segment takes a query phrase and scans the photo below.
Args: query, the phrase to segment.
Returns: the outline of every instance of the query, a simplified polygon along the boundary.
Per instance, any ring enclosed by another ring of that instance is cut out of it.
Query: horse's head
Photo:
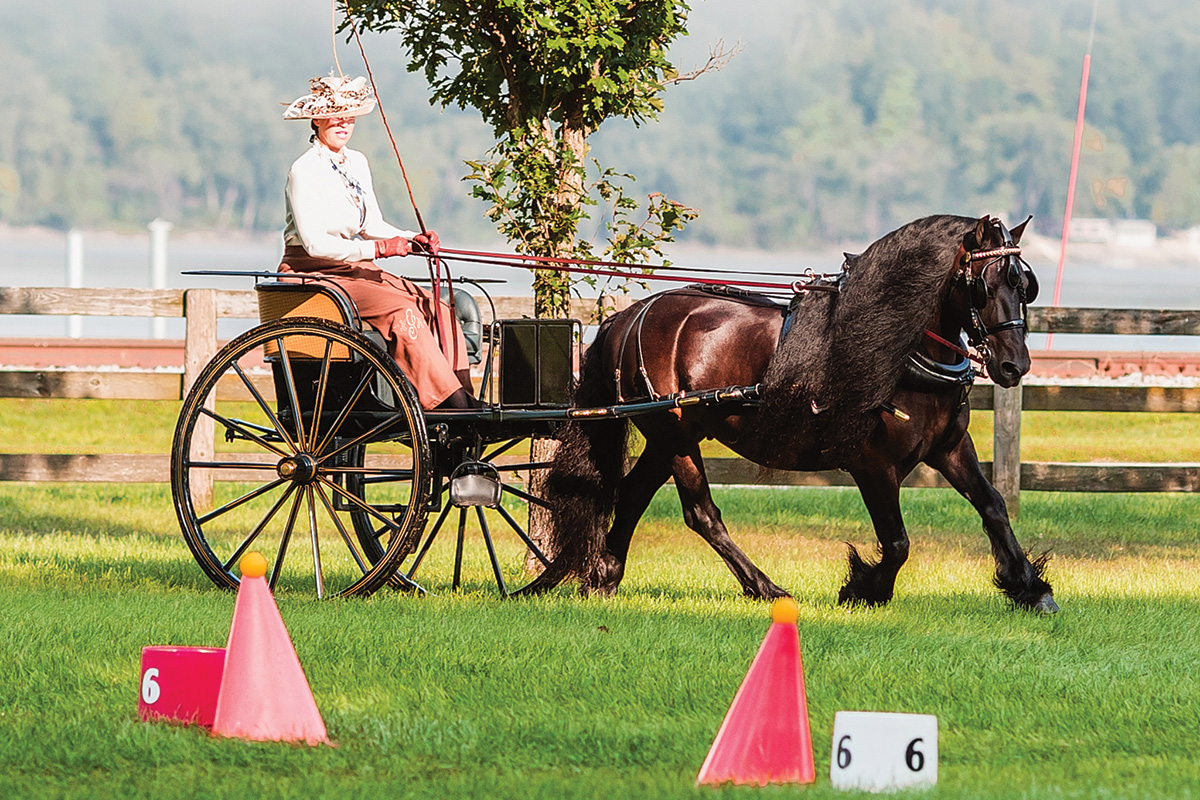
[[[959,251],[951,296],[961,307],[961,319],[971,345],[977,349],[985,360],[988,374],[994,383],[1006,388],[1017,385],[1030,367],[1030,356],[1026,346],[1027,326],[1027,305],[1037,297],[1038,283],[1033,272],[1021,257],[1020,239],[1031,217],[1010,231],[1000,220],[985,216],[963,238]]]

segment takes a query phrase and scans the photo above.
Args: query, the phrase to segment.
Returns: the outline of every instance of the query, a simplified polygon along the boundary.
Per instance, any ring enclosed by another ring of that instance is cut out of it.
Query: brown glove
[[[429,230],[429,231],[415,235],[412,240],[413,250],[419,253],[427,253],[436,256],[440,248],[440,239],[435,231]]]
[[[383,258],[397,256],[405,256],[409,254],[412,249],[410,241],[402,237],[394,237],[389,239],[377,240],[375,244],[375,248],[376,258]]]

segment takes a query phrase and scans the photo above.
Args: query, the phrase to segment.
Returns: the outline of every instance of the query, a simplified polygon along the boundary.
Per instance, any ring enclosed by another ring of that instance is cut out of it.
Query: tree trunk
[[[575,250],[577,228],[576,215],[584,197],[584,161],[587,151],[587,133],[584,129],[564,124],[559,134],[557,153],[559,168],[558,187],[551,199],[554,215],[543,227],[547,251],[544,255],[570,257]],[[535,316],[539,318],[568,318],[571,280],[566,273],[540,269],[535,276]],[[558,555],[550,538],[551,528],[551,511],[530,503],[529,536],[550,560]],[[534,439],[531,446],[532,462],[552,462],[559,443],[552,439]],[[546,470],[531,473],[529,489],[536,496],[543,496]],[[526,565],[531,572],[541,571],[541,564],[531,551],[527,554]],[[551,126],[548,121],[542,131],[543,136]],[[569,224],[563,224],[562,220],[570,220]]]

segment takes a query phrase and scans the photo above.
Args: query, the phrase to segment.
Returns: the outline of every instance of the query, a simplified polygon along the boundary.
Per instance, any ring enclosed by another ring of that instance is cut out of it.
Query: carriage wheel
[[[552,589],[562,577],[547,585],[540,575],[552,562],[527,533],[529,514],[540,508],[547,514],[548,504],[528,490],[532,474],[544,470],[549,464],[535,462],[531,453],[513,456],[509,453],[523,451],[531,441],[521,437],[491,446],[473,457],[465,456],[440,488],[443,508],[433,523],[428,526],[412,559],[402,563],[403,576],[413,583],[440,589],[449,579],[451,589],[484,589],[491,582],[503,597],[519,593],[536,583]],[[363,525],[360,534],[369,536],[372,528],[378,536],[379,526],[361,514],[354,518]],[[364,498],[371,498],[371,487],[363,486]],[[347,487],[357,491],[359,484]]]
[[[234,339],[204,368],[183,404],[172,447],[172,487],[174,503],[184,536],[199,565],[219,587],[238,586],[238,560],[249,550],[259,550],[269,559],[269,585],[315,591],[318,596],[369,594],[393,577],[423,529],[430,491],[431,459],[424,419],[414,391],[390,357],[364,336],[346,327],[319,319],[291,318],[265,323]],[[364,538],[354,518],[370,519],[380,534]],[[372,485],[369,497],[347,487]]]

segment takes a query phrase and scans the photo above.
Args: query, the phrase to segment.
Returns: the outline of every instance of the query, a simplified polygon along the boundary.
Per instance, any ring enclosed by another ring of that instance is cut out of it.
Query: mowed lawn
[[[139,722],[136,713],[140,649],[149,644],[224,645],[235,595],[212,588],[181,542],[166,486],[0,484],[0,794],[5,797],[740,797],[846,797],[828,784],[833,716],[837,710],[906,711],[939,716],[939,786],[921,797],[1200,797],[1200,602],[1200,498],[1182,495],[1024,494],[1016,533],[1026,547],[1053,552],[1050,575],[1062,613],[1049,619],[1011,610],[990,585],[991,559],[977,518],[967,504],[946,490],[906,490],[903,503],[914,546],[891,606],[848,613],[833,603],[844,571],[845,541],[869,547],[874,535],[854,489],[719,489],[716,497],[734,537],[762,567],[796,596],[818,778],[814,787],[697,788],[693,780],[769,624],[769,606],[739,598],[736,583],[707,545],[683,527],[670,489],[660,494],[634,542],[626,581],[616,599],[580,599],[570,586],[539,600],[499,601],[475,542],[465,591],[417,599],[387,590],[367,599],[318,602],[303,592],[281,593],[277,600],[336,748],[217,740],[194,728]],[[170,411],[83,403],[70,415],[0,400],[0,451],[17,452],[156,451],[169,437]],[[1170,458],[1146,430],[1109,428],[1107,435],[1121,460],[1139,460],[1137,442]],[[1027,427],[1022,439],[1027,459],[1056,457]],[[1105,459],[1105,447],[1078,436],[1088,460]],[[449,554],[435,551],[429,569],[447,571]]]

